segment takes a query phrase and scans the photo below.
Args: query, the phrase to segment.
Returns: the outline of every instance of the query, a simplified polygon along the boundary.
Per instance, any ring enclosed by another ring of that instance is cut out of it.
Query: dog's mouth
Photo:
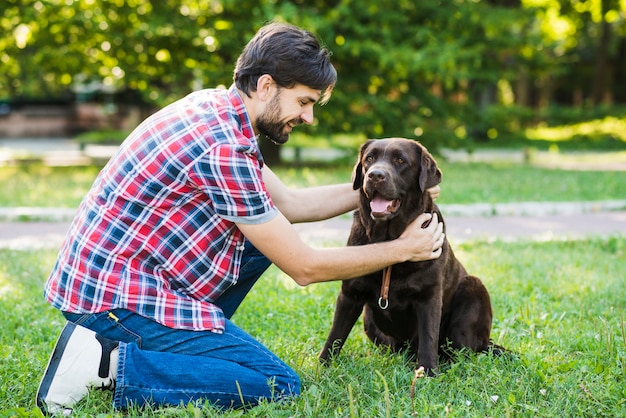
[[[379,195],[375,195],[373,199],[370,202],[371,213],[372,217],[377,218],[383,218],[395,213],[399,209],[401,204],[401,200],[399,199],[388,200]]]

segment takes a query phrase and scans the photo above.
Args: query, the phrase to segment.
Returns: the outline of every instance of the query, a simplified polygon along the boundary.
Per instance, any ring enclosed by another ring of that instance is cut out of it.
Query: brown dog
[[[460,348],[465,347],[474,351],[501,350],[490,342],[492,311],[489,294],[480,280],[470,275],[456,258],[446,238],[439,258],[431,261],[407,262],[392,266],[389,282],[384,283],[382,271],[344,282],[337,300],[332,327],[319,357],[326,364],[339,352],[358,318],[363,310],[365,333],[374,343],[399,351],[406,348],[419,366],[423,366],[429,376],[437,371],[439,349],[443,347]],[[425,212],[436,213],[443,223],[441,213],[426,190],[440,183],[442,175],[434,159],[422,145],[415,141],[397,138],[378,140],[370,140],[362,145],[354,176],[354,189],[361,191],[359,208],[355,213],[348,245],[352,246],[391,240],[399,237],[409,223]]]

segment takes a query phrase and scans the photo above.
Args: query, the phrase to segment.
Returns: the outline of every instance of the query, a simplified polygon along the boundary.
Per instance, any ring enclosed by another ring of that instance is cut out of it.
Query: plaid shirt
[[[248,115],[237,91],[232,87],[227,90],[206,90],[195,92],[157,112],[137,127],[98,176],[78,210],[45,288],[46,299],[58,309],[75,313],[95,313],[117,308],[128,309],[172,328],[223,331],[224,317],[221,309],[211,303],[237,280],[242,257],[244,237],[234,223],[261,223],[272,219],[277,213],[262,180],[261,170],[263,163]]]

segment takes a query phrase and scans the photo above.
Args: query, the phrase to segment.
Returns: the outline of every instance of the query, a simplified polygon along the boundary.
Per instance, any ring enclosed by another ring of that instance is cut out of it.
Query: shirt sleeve
[[[262,180],[261,163],[257,157],[258,153],[254,147],[237,144],[228,143],[217,145],[197,160],[189,176],[208,197],[217,215],[234,222],[257,224],[267,222],[277,215],[277,211],[268,193]]]

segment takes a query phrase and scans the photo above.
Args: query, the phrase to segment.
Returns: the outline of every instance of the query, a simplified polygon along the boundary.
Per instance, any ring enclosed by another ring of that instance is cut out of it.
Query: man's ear
[[[268,74],[263,74],[258,78],[256,88],[257,86],[256,93],[259,98],[264,101],[268,100],[273,97],[272,93],[273,89],[276,85],[274,81],[272,76]]]
[[[352,181],[353,179],[353,189],[356,190],[360,189],[363,185],[364,179],[363,167],[362,162],[363,156],[366,150],[369,146],[374,140],[370,139],[361,145],[359,156],[356,164],[353,170]]]
[[[423,192],[432,187],[441,183],[442,179],[442,173],[438,167],[436,161],[423,145],[417,142],[416,143],[419,154],[420,152],[420,171],[418,181],[420,189]]]

